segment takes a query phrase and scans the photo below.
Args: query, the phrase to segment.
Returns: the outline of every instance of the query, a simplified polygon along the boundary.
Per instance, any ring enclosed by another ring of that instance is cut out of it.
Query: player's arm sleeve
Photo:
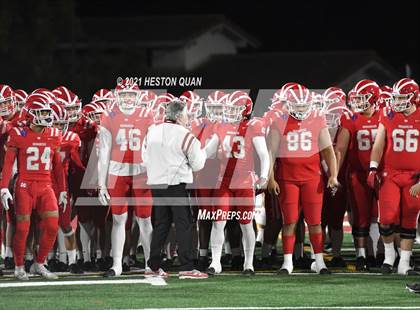
[[[260,174],[260,178],[265,178],[267,181],[270,168],[270,158],[267,147],[265,137],[261,136],[257,136],[252,139],[254,147],[260,160],[261,167]]]
[[[183,151],[187,157],[189,166],[191,167],[194,172],[201,170],[204,167],[207,157],[205,149],[201,149],[201,144],[199,140],[191,133],[187,133],[187,135],[184,140],[183,146]]]
[[[70,155],[72,163],[79,169],[84,171],[86,169],[81,160],[79,151],[81,143],[79,139],[77,139],[72,147],[70,151]]]
[[[219,140],[218,136],[215,134],[214,133],[210,140],[206,145],[204,148],[206,155],[207,158],[210,158],[214,156],[218,150]]]
[[[62,161],[61,157],[60,150],[58,147],[54,152],[53,159],[53,177],[56,181],[59,193],[65,191],[66,186],[64,170],[62,165]]]
[[[9,184],[9,182],[12,176],[14,163],[17,156],[17,149],[13,147],[8,147],[6,151],[0,182],[0,188],[7,188]]]
[[[106,187],[107,181],[107,177],[110,159],[112,143],[112,135],[110,131],[104,127],[101,127],[99,134],[99,143],[98,176],[98,187]]]

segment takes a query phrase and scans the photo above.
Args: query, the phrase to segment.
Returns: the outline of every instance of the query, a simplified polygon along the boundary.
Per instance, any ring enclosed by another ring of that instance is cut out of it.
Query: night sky
[[[405,65],[409,64],[414,78],[420,79],[420,18],[420,1],[396,1],[390,2],[366,1],[261,1],[248,2],[225,1],[201,1],[187,2],[171,1],[169,5],[163,1],[135,1],[115,2],[107,6],[103,1],[77,1],[76,8],[76,14],[80,16],[132,16],[155,15],[192,14],[223,14],[255,37],[261,42],[260,51],[311,51],[334,50],[374,50],[403,75]]]

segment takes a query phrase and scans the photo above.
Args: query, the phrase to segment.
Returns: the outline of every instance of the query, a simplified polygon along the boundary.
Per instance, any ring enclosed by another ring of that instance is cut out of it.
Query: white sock
[[[13,257],[13,252],[12,247],[6,247],[5,253],[5,257]]]
[[[356,257],[362,257],[366,258],[366,249],[364,248],[356,248]]]
[[[146,218],[142,218],[136,217],[136,220],[138,224],[140,232],[140,234],[139,238],[142,245],[144,254],[145,262],[145,267],[147,267],[147,263],[149,259],[150,255],[150,247],[152,236],[153,228],[151,222],[151,217]]]
[[[317,268],[318,273],[321,269],[326,268],[326,266],[324,260],[323,255],[322,253],[319,253],[315,254],[315,261]]]
[[[76,262],[76,249],[72,249],[74,250],[67,250],[68,261],[69,265],[75,264]]]
[[[212,227],[210,239],[212,252],[212,261],[210,266],[214,268],[217,273],[220,273],[222,269],[221,263],[221,259],[222,249],[224,241],[224,230],[226,223],[226,221],[214,221]]]
[[[270,256],[272,248],[273,245],[265,243],[263,243],[261,251],[262,258],[268,258]]]
[[[384,264],[387,264],[393,266],[393,265],[395,261],[396,255],[393,242],[389,243],[384,243],[385,253],[385,257]]]
[[[285,269],[288,270],[289,273],[292,273],[293,271],[293,254],[284,254],[283,257],[284,257],[284,261],[282,266],[281,269]]]
[[[374,222],[370,224],[370,230],[369,234],[372,240],[373,248],[373,253],[375,257],[376,257],[378,249],[378,242],[380,237],[379,226],[377,222]]]
[[[59,227],[57,236],[57,240],[59,252],[59,261],[64,263],[67,264],[67,254],[65,245],[64,234],[61,228],[62,227]]]
[[[247,224],[240,224],[240,225],[242,232],[242,241],[245,260],[244,258],[244,264],[243,266],[244,270],[249,269],[254,270],[253,265],[253,261],[255,245],[256,240],[255,233],[253,227],[253,223],[251,222]]]
[[[123,251],[125,240],[125,226],[127,219],[127,213],[119,215],[113,215],[113,223],[111,235],[112,253],[113,260],[113,264],[112,269],[115,271],[116,275],[120,275],[122,272],[122,261]]]
[[[208,255],[208,249],[199,249],[199,253],[200,257],[207,257]]]
[[[401,274],[405,275],[409,269],[410,270],[411,270],[410,263],[410,258],[412,254],[412,251],[401,250],[400,260],[398,266],[398,273]]]
[[[264,237],[264,229],[260,228],[259,230],[258,228],[257,234],[256,241],[262,243],[263,243]]]
[[[331,237],[332,253],[334,257],[338,257],[341,256],[341,251],[343,239],[343,231],[341,228],[340,230],[332,229],[331,232]]]
[[[82,245],[82,249],[83,257],[84,262],[90,262],[91,260],[91,248],[90,243],[91,245],[91,240],[90,236],[92,228],[92,224],[89,222],[85,223],[80,223],[80,240]]]

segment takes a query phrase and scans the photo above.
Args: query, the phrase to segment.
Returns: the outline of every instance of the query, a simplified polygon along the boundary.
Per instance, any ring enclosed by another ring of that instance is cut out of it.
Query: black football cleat
[[[406,289],[410,291],[409,292],[415,293],[419,294],[420,292],[420,283],[413,283],[411,284],[406,284]]]
[[[67,272],[69,269],[67,264],[63,262],[59,261],[56,266],[56,272]]]
[[[356,270],[364,272],[369,271],[369,267],[367,263],[367,261],[365,257],[364,257],[361,256],[356,258]]]
[[[130,272],[130,266],[128,264],[124,263],[122,265],[122,272]]]
[[[280,268],[277,272],[278,275],[288,275],[290,274],[288,270],[285,268]]]
[[[323,268],[319,271],[319,275],[331,275],[331,270],[330,272],[327,268]]]
[[[4,260],[4,269],[14,269],[15,267],[14,258],[12,257],[6,257]]]
[[[59,261],[57,259],[53,258],[54,259],[51,259],[47,262],[48,268],[50,272],[55,272],[59,271],[57,269]]]
[[[208,268],[207,268],[206,272],[209,276],[213,276],[217,274],[216,273],[215,268],[211,267],[210,267]]]
[[[251,269],[246,269],[242,271],[242,275],[247,276],[253,276],[255,275],[255,271]]]
[[[344,268],[346,267],[346,263],[342,257],[340,257],[342,256],[332,257],[331,261],[327,262],[326,263],[327,266],[333,268]]]
[[[110,269],[104,273],[103,276],[104,277],[116,277],[116,274],[114,270],[112,269]]]
[[[391,265],[384,263],[381,267],[381,273],[385,275],[386,274],[391,274],[393,271],[393,267]]]
[[[69,267],[69,272],[72,274],[83,274],[84,272],[82,268],[77,264],[71,264]]]

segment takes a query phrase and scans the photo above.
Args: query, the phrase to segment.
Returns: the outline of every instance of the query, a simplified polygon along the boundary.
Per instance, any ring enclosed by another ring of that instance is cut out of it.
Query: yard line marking
[[[282,310],[286,310],[290,309],[299,310],[322,309],[359,309],[357,310],[364,309],[420,309],[420,307],[414,306],[286,306],[288,307],[282,306],[284,307],[208,307],[196,308],[192,307],[188,308],[145,308],[142,310],[253,310],[251,309],[260,310],[276,310],[274,309]],[[123,309],[126,310],[139,310],[137,309]]]
[[[0,288],[21,287],[29,287],[52,286],[60,286],[83,285],[92,285],[115,284],[150,284],[154,286],[163,286],[167,285],[166,281],[162,278],[156,277],[149,277],[151,278],[142,279],[120,280],[101,280],[93,281],[89,280],[89,281],[84,280],[72,281],[47,281],[39,282],[41,281],[33,282],[27,282],[0,283]]]
[[[192,307],[188,308],[145,308],[142,310],[213,310],[253,310],[251,309],[260,310],[275,310],[273,309],[284,310],[290,309],[299,310],[322,309],[365,309],[420,309],[420,307],[414,306],[286,306],[279,307],[208,307],[196,308]],[[138,310],[136,309],[123,309],[126,310]]]

